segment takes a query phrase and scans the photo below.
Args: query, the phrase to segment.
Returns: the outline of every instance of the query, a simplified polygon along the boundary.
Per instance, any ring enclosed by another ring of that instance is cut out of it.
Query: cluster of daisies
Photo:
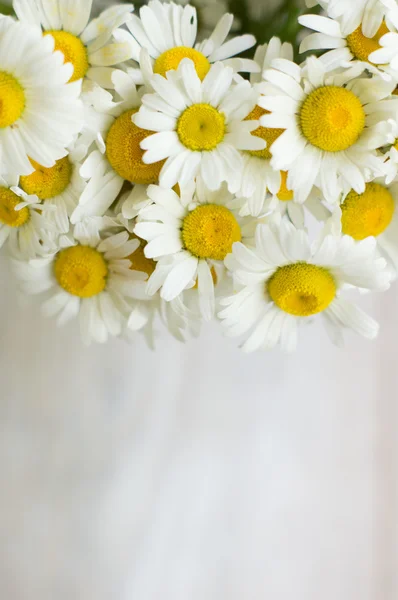
[[[115,5],[90,21],[91,0],[13,0],[16,18],[0,17],[0,244],[8,255],[21,293],[41,295],[43,314],[54,317],[60,325],[78,317],[83,341],[105,342],[111,335],[129,339],[140,331],[153,346],[156,330],[166,329],[179,340],[198,335],[204,321],[217,320],[227,336],[236,337],[245,352],[281,346],[288,353],[296,348],[299,326],[321,315],[332,341],[340,345],[345,328],[371,339],[377,335],[379,325],[352,302],[352,292],[385,291],[398,274],[398,0],[307,0],[308,7],[321,4],[321,14],[307,14],[299,19],[307,29],[300,51],[316,50],[319,57],[310,56],[299,64],[293,60],[293,46],[274,38],[250,55],[256,41],[250,34],[230,38],[233,16],[225,13],[208,39],[198,42],[196,8],[152,0],[135,15],[132,4]]]

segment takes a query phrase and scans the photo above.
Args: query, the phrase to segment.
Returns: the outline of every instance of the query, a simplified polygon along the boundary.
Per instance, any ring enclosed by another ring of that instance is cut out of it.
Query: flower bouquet
[[[62,325],[78,317],[83,341],[105,342],[111,335],[129,339],[140,331],[152,346],[160,326],[180,341],[200,334],[202,322],[212,320],[248,352],[280,346],[287,352],[296,350],[300,325],[321,317],[333,342],[341,345],[345,328],[371,339],[377,335],[379,325],[351,301],[352,292],[386,291],[398,274],[398,5],[396,0],[307,0],[308,7],[319,4],[323,14],[305,14],[299,21],[308,30],[300,44],[306,60],[294,60],[293,46],[274,37],[254,50],[256,39],[250,34],[229,37],[234,17],[225,13],[205,40],[198,41],[196,8],[151,0],[135,14],[132,4],[114,5],[91,20],[91,0],[14,0],[15,17],[0,17],[0,243],[7,253],[21,294],[40,295],[43,313]]]

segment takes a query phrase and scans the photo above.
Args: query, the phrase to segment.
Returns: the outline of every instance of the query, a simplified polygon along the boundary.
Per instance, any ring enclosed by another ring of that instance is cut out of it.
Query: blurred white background
[[[202,339],[183,346],[162,335],[156,353],[149,351],[140,336],[131,347],[117,340],[104,347],[82,347],[76,326],[59,332],[52,321],[42,320],[36,307],[20,308],[3,259],[0,264],[1,351],[0,460],[2,483],[0,498],[0,600],[327,600],[395,600],[398,596],[398,453],[397,286],[387,295],[363,299],[363,303],[382,324],[381,334],[376,344],[349,335],[345,350],[333,348],[319,326],[303,331],[299,353],[291,357],[276,353],[244,356],[212,326],[206,329]]]
[[[194,341],[184,346],[162,336],[155,354],[147,349],[140,336],[132,346],[116,341],[104,347],[82,347],[75,327],[56,331],[53,322],[42,319],[35,307],[19,308],[4,262],[1,266],[1,340],[0,467],[3,481],[0,497],[0,597],[5,600],[254,600],[396,600],[398,591],[397,561],[398,551],[398,418],[396,352],[398,289],[363,303],[382,321],[382,334],[374,344],[349,336],[345,350],[334,349],[318,326],[303,332],[299,354],[289,357],[276,353],[244,356],[214,328],[207,329],[200,342]]]

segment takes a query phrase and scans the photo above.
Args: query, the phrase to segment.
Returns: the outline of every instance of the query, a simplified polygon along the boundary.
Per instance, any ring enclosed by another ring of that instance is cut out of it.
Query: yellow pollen
[[[325,86],[317,89],[310,93],[302,105],[300,116],[300,121],[303,134],[312,145],[329,152],[337,152],[345,150],[355,144],[365,128],[365,113],[360,100],[354,93],[347,89],[333,86]]]
[[[64,290],[73,295],[82,298],[90,298],[102,292],[106,287],[108,272],[108,266],[102,254],[95,249],[87,246],[79,245],[60,251],[56,259],[54,267],[54,271],[56,279],[59,284]]]
[[[126,111],[126,112],[119,116],[112,125],[106,139],[106,155],[113,169],[124,179],[136,184],[148,185],[157,183],[164,161],[151,164],[145,164],[142,159],[144,153],[139,144],[147,137],[154,134],[154,132],[142,129],[136,126],[131,119],[132,115],[136,113],[137,109]]]
[[[147,245],[145,241],[140,239],[136,236],[132,236],[140,241],[140,246],[128,257],[132,264],[130,268],[132,270],[141,272],[145,273],[150,277],[154,271],[156,267],[156,262],[152,259],[146,258],[144,251],[146,245]]]
[[[168,71],[177,69],[181,61],[185,58],[191,59],[195,65],[196,71],[200,79],[203,80],[209,71],[211,66],[209,61],[201,52],[189,47],[179,46],[181,47],[175,47],[168,50],[161,54],[156,60],[154,66],[154,72],[163,76],[165,76]]]
[[[21,85],[13,75],[4,71],[0,71],[0,128],[5,128],[14,124],[21,116],[25,108],[25,94]]]
[[[354,56],[356,58],[361,61],[369,62],[369,55],[373,52],[381,48],[379,41],[382,36],[389,32],[387,25],[383,22],[374,37],[370,38],[364,36],[361,25],[352,33],[347,36],[347,44],[349,49]]]
[[[71,82],[76,81],[86,76],[89,66],[87,50],[81,39],[66,31],[49,30],[44,32],[44,35],[52,35],[55,41],[55,51],[61,51],[64,56],[64,63],[72,63],[74,70],[73,74],[69,81]]]
[[[284,202],[288,201],[292,201],[294,197],[294,192],[291,190],[287,188],[287,182],[288,172],[284,171],[281,171],[281,186],[277,196],[279,200]]]
[[[328,307],[335,297],[336,293],[336,285],[334,279],[329,271],[325,268],[303,262],[291,264],[278,268],[267,284],[267,292],[276,305],[283,311],[292,315],[302,317],[307,317],[322,312]]]
[[[22,199],[9,189],[4,187],[0,187],[0,222],[14,228],[19,228],[28,222],[30,218],[30,212],[28,207],[25,207],[19,210],[16,210],[16,206],[22,202]]]
[[[39,199],[44,200],[53,198],[63,193],[70,183],[72,175],[72,165],[68,157],[64,157],[56,162],[53,167],[47,168],[40,165],[30,158],[30,161],[35,170],[31,175],[20,177],[20,186],[28,195],[37,195]]]
[[[195,104],[187,108],[181,115],[178,121],[177,128],[177,132],[180,140],[183,145],[193,151],[210,151],[216,148],[223,140],[226,132],[225,115],[217,110],[209,104],[200,103],[202,104]]]
[[[241,241],[241,232],[240,227],[235,217],[230,210],[223,206],[211,204],[199,206],[185,217],[182,228],[182,238],[185,248],[195,256],[202,259],[224,260],[227,255],[232,252],[232,246],[234,242]]]
[[[272,145],[280,136],[285,130],[277,128],[266,128],[261,126],[252,132],[252,135],[256,136],[266,141],[267,145],[264,150],[251,151],[247,151],[250,155],[269,160],[273,157],[270,149]],[[270,112],[258,106],[256,106],[252,111],[244,120],[258,120],[262,116]]]
[[[364,194],[358,194],[353,190],[349,193],[341,207],[342,213],[342,229],[343,233],[349,235],[357,240],[362,240],[370,236],[377,236],[384,232],[391,223],[395,209],[395,202],[389,190],[382,185],[375,183],[367,183]]]

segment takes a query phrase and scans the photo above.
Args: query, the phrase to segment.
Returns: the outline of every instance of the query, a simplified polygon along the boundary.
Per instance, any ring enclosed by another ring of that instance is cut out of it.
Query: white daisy
[[[143,151],[139,145],[146,137],[154,135],[152,131],[143,130],[132,122],[132,117],[138,110],[142,102],[141,97],[146,88],[137,89],[131,76],[120,70],[115,70],[112,75],[112,79],[117,97],[115,103],[107,92],[98,96],[94,95],[101,103],[94,105],[97,111],[101,110],[105,118],[103,122],[103,129],[97,132],[97,148],[89,153],[81,168],[80,173],[83,178],[87,179],[88,183],[82,195],[78,206],[72,215],[71,222],[75,223],[86,217],[103,215],[117,198],[125,181],[140,186],[146,186],[152,183],[157,183],[163,163],[148,164],[143,161]]]
[[[129,317],[124,334],[127,339],[131,339],[136,332],[142,332],[150,348],[155,348],[155,337],[156,325],[159,320],[171,335],[179,341],[184,342],[187,334],[198,334],[202,317],[192,306],[192,298],[187,296],[189,291],[172,301],[167,303],[161,296],[159,292],[149,295],[147,291],[147,281],[156,269],[156,262],[152,259],[146,257],[144,252],[146,244],[144,240],[137,238],[139,242],[137,249],[130,255],[131,269],[146,275],[145,279],[135,284],[132,311]]]
[[[230,66],[236,71],[243,71],[254,72],[259,70],[257,64],[250,59],[231,58],[255,45],[256,41],[253,35],[245,35],[226,40],[233,24],[233,15],[227,14],[223,15],[209,39],[197,44],[197,12],[194,6],[188,5],[183,7],[173,3],[163,3],[158,0],[150,0],[148,4],[140,9],[140,18],[133,15],[127,26],[131,35],[121,30],[115,33],[117,39],[130,42],[131,48],[131,55],[136,61],[140,62],[146,78],[155,73],[165,76],[169,70],[176,70],[183,59],[188,58],[193,61],[202,81],[209,71],[212,63],[221,61]],[[141,48],[146,49],[151,60],[142,64]]]
[[[384,290],[389,287],[390,277],[385,267],[385,259],[375,257],[376,241],[372,238],[357,243],[349,236],[340,237],[328,235],[312,246],[304,230],[297,230],[289,223],[283,222],[257,226],[255,248],[251,249],[240,243],[234,244],[233,253],[226,258],[226,266],[232,272],[238,292],[220,301],[225,307],[219,315],[229,336],[244,336],[243,350],[247,352],[273,348],[279,343],[286,352],[295,351],[297,344],[298,326],[320,312],[334,342],[341,343],[343,328],[349,328],[371,340],[378,334],[378,325],[353,304],[340,296],[341,289],[346,285],[372,290]]]
[[[391,138],[389,141],[390,145],[386,150],[384,155],[387,174],[386,175],[386,184],[388,185],[396,179],[398,175],[398,124],[397,120],[390,120],[389,125],[389,133],[391,134]]]
[[[362,24],[362,29],[365,36],[371,38],[375,35],[382,23],[386,12],[386,6],[382,3],[387,0],[306,0],[307,6],[311,8],[318,4],[326,11],[327,15],[333,19],[339,20],[344,34],[349,34],[353,32]]]
[[[265,141],[266,145],[264,150],[243,151],[243,168],[240,188],[238,195],[248,199],[249,215],[258,216],[267,211],[266,198],[275,197],[280,192],[285,180],[284,175],[278,170],[274,170],[271,164],[272,155],[270,148],[275,140],[283,133],[283,129],[266,128],[261,126],[251,133]],[[254,58],[261,68],[261,73],[272,66],[273,61],[279,59],[293,60],[293,46],[287,42],[282,44],[278,37],[273,37],[269,43],[258,47]],[[256,105],[245,120],[257,120],[268,112]],[[250,81],[260,96],[261,87],[262,75],[252,74]],[[270,197],[268,192],[272,193]]]
[[[156,269],[149,279],[147,290],[151,296],[161,288],[161,297],[167,301],[175,300],[185,289],[196,287],[198,292],[200,312],[207,321],[214,316],[215,304],[215,287],[219,280],[218,269],[227,254],[231,251],[233,242],[241,240],[246,233],[241,226],[241,221],[234,210],[228,208],[228,204],[233,198],[224,185],[218,192],[210,192],[200,180],[188,187],[181,189],[181,198],[174,191],[156,186],[149,186],[148,195],[154,204],[141,211],[138,222],[134,230],[135,234],[148,242],[145,248],[145,256],[157,260]]]
[[[342,233],[349,236],[358,241],[371,237],[376,239],[378,250],[386,259],[394,277],[398,276],[398,182],[394,182],[390,185],[386,185],[384,180],[378,179],[366,184],[366,188],[364,194],[358,194],[353,190],[343,196],[339,207],[334,211],[333,218],[336,233]]]
[[[155,345],[155,326],[159,318],[170,334],[179,341],[184,342],[188,334],[197,336],[199,334],[202,317],[199,310],[197,286],[194,291],[186,290],[174,300],[167,302],[161,297],[159,292],[149,295],[147,293],[147,281],[156,269],[156,260],[145,257],[145,249],[147,242],[134,234],[134,230],[137,223],[136,214],[137,202],[134,206],[134,217],[125,218],[126,211],[130,216],[131,198],[128,192],[117,204],[115,208],[116,220],[122,226],[122,230],[126,230],[139,241],[139,245],[130,257],[132,265],[131,269],[143,273],[146,277],[136,288],[134,307],[129,319],[125,332],[125,336],[129,340],[136,331],[143,333],[148,344],[153,349]],[[148,196],[145,189],[145,196],[146,202],[138,202],[142,210],[153,202]],[[117,212],[122,208],[127,208],[121,213]],[[219,268],[216,273],[221,277]],[[137,186],[133,189],[134,193],[137,188],[142,186]],[[223,272],[225,268],[221,265]]]
[[[94,221],[88,221],[84,224],[79,224],[75,229],[74,237],[70,236],[70,245],[59,250],[49,256],[27,262],[13,261],[14,270],[24,293],[29,294],[39,294],[46,291],[48,296],[43,305],[43,311],[46,316],[57,316],[58,325],[62,325],[75,317],[79,318],[82,338],[85,344],[94,341],[101,343],[106,342],[109,336],[118,336],[123,332],[132,311],[135,296],[140,293],[145,276],[138,271],[132,271],[129,257],[139,246],[138,240],[132,239],[126,231],[101,239],[98,229]]]
[[[20,191],[16,186],[17,178],[7,178],[7,180],[0,176],[0,247],[7,243],[8,251],[14,256],[22,260],[32,258],[50,250],[52,236],[57,232],[41,211],[42,207],[37,198],[24,195],[20,197]]]
[[[365,190],[365,182],[372,176],[384,176],[386,168],[383,157],[376,151],[392,139],[386,124],[389,118],[396,118],[398,107],[398,98],[390,95],[396,85],[392,82],[387,82],[376,76],[369,78],[356,78],[355,68],[336,74],[327,74],[321,60],[311,56],[302,68],[288,61],[279,61],[278,66],[265,72],[264,77],[271,85],[265,84],[262,90],[265,95],[258,102],[260,106],[272,112],[261,117],[260,122],[262,126],[286,129],[271,146],[272,155],[271,164],[274,168],[289,172],[287,186],[296,192],[300,203],[307,198],[314,184],[319,187],[328,202],[335,202],[342,189],[355,189],[359,194]]]
[[[69,218],[76,207],[85,185],[85,180],[79,175],[80,164],[74,161],[70,155],[57,161],[53,167],[46,168],[31,160],[34,170],[32,174],[20,177],[16,193],[24,197],[29,197],[30,201],[39,205],[47,221],[53,223],[58,234],[68,233],[70,225]]]
[[[242,157],[240,150],[264,150],[265,143],[261,138],[253,136],[249,133],[258,127],[258,121],[243,121],[254,106],[257,94],[246,80],[233,85],[233,70],[220,63],[213,65],[202,83],[192,61],[185,58],[180,64],[177,71],[169,71],[166,78],[154,74],[152,85],[156,93],[145,95],[142,100],[143,105],[133,117],[133,122],[140,128],[157,132],[141,141],[141,148],[146,150],[143,159],[146,164],[157,163],[162,160],[167,159],[160,173],[159,183],[164,187],[172,187],[177,183],[185,186],[199,173],[210,190],[218,189],[223,181],[227,182],[231,192],[236,192],[239,186],[242,169]]]
[[[305,227],[306,221],[306,210],[319,221],[324,221],[330,217],[330,211],[326,208],[322,202],[322,193],[314,186],[309,195],[304,202],[299,202],[298,196],[292,190],[288,189],[287,184],[288,173],[282,170],[281,175],[281,186],[276,194],[265,193],[257,207],[261,207],[259,214],[253,214],[258,211],[253,210],[252,198],[237,197],[233,204],[234,208],[239,209],[240,216],[256,216],[260,218],[266,217],[275,213],[282,216],[286,215],[296,228],[301,228]]]
[[[339,67],[345,67],[360,64],[363,69],[380,75],[385,78],[393,77],[396,82],[398,79],[398,70],[393,71],[388,63],[384,61],[374,64],[370,58],[376,50],[381,49],[380,40],[390,30],[384,20],[373,37],[364,36],[361,24],[356,30],[349,34],[343,34],[340,24],[337,20],[317,15],[306,15],[299,17],[300,24],[317,32],[305,37],[300,46],[300,52],[306,52],[310,50],[331,49],[319,58],[328,72]]]
[[[106,87],[111,87],[111,75],[113,66],[123,62],[131,57],[129,45],[123,42],[116,42],[112,40],[112,34],[120,26],[128,21],[131,12],[134,8],[132,4],[121,4],[108,8],[97,18],[90,22],[90,17],[93,0],[14,0],[14,9],[20,21],[36,25],[46,36],[51,35],[55,41],[55,49],[60,51],[64,56],[65,63],[72,63],[73,71],[70,77],[70,81],[76,81],[87,77]]]
[[[80,93],[80,83],[67,84],[71,73],[71,66],[62,65],[62,54],[53,53],[54,41],[50,38],[44,38],[36,28],[3,17],[0,21],[0,173],[29,174],[34,170],[27,156],[49,168],[58,160],[67,154],[66,149],[81,129],[83,122],[82,104],[78,98]]]
[[[398,71],[398,33],[394,32],[386,32],[380,40],[377,48],[370,54],[369,59],[374,62],[386,64],[391,69],[394,71]],[[388,18],[398,30],[398,6],[395,0],[380,0],[386,8]]]

